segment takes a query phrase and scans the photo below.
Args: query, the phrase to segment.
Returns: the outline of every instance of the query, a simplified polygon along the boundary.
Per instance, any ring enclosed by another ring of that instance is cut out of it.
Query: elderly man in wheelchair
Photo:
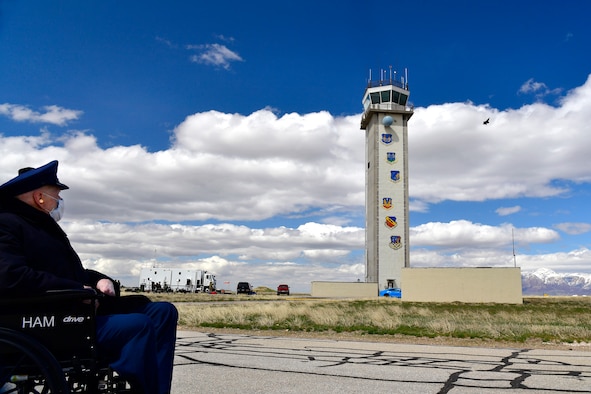
[[[69,188],[57,179],[57,160],[37,168],[26,167],[20,170],[19,175],[0,186],[0,393],[58,393],[81,392],[112,393],[121,392],[165,394],[170,392],[178,313],[172,304],[164,302],[152,302],[144,296],[120,296],[117,282],[101,273],[83,268],[80,259],[71,246],[67,237],[57,222],[63,214],[63,200],[58,193]]]

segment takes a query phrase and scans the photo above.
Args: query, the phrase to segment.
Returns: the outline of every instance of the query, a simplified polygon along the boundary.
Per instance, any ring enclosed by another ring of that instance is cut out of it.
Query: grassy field
[[[252,296],[191,294],[147,294],[154,300],[166,300],[174,302],[180,313],[179,325],[181,329],[199,329],[218,328],[249,330],[270,330],[280,333],[285,331],[307,333],[346,333],[359,336],[390,336],[394,337],[474,339],[499,342],[522,343],[534,341],[549,344],[588,344],[591,340],[591,297],[525,297],[523,305],[441,303],[443,304],[402,302],[397,299],[315,299],[296,295],[287,297],[261,293]]]

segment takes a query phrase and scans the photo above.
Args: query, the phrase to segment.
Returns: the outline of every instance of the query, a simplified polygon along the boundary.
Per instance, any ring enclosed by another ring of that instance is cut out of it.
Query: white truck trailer
[[[161,291],[184,292],[211,292],[216,290],[216,282],[215,275],[203,270],[180,269],[174,268],[143,268],[140,273],[139,286],[141,291],[152,291],[157,292]]]

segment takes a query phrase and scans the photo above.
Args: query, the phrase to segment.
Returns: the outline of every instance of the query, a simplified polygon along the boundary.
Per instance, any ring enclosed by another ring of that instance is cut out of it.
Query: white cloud
[[[539,98],[543,97],[550,94],[560,94],[561,90],[560,88],[554,89],[549,89],[547,85],[542,82],[535,82],[533,78],[531,78],[523,84],[519,89],[518,93],[523,94],[535,94]]]
[[[63,108],[55,105],[45,106],[43,108],[44,112],[37,112],[25,106],[6,103],[0,105],[0,114],[8,117],[17,122],[46,123],[61,126],[67,125],[70,121],[78,119],[82,115],[82,111]]]
[[[554,227],[568,234],[573,235],[577,235],[586,233],[591,231],[591,223],[574,223],[570,222],[568,223],[564,223],[556,224]]]
[[[162,43],[166,46],[173,49],[178,48],[178,45],[177,45],[171,41],[162,37],[157,36],[155,40]]]
[[[528,197],[550,197],[568,193],[567,186],[559,186],[552,182],[559,179],[587,183],[591,181],[591,171],[585,166],[577,164],[586,162],[591,153],[591,136],[586,125],[591,124],[591,114],[587,109],[591,104],[591,77],[584,85],[572,91],[562,99],[558,108],[539,103],[520,108],[501,111],[485,106],[475,106],[470,103],[454,103],[418,108],[409,123],[409,152],[410,193],[413,200],[433,203],[445,200],[468,201],[483,201],[489,199]],[[491,117],[491,123],[482,126],[482,120]]]
[[[203,45],[188,45],[186,49],[197,50],[197,54],[191,56],[191,61],[194,62],[209,65],[219,66],[225,69],[230,69],[230,62],[243,61],[242,57],[222,44],[207,44]]]
[[[496,248],[511,243],[513,238],[519,243],[521,242],[529,244],[536,243],[546,243],[555,241],[559,239],[559,235],[553,230],[544,228],[536,227],[521,229],[515,229],[510,225],[493,226],[474,223],[464,220],[458,220],[447,223],[431,222],[411,228],[411,239],[413,246],[419,247],[432,246],[436,246],[451,250],[459,248],[465,248],[469,245],[474,245],[478,248],[488,247],[489,248]]]
[[[355,280],[364,277],[363,253],[354,253],[363,249],[365,231],[361,228],[308,223],[296,228],[281,227],[261,229],[229,224],[207,225],[122,224],[64,220],[63,225],[77,251],[88,267],[99,269],[121,278],[129,285],[136,285],[139,268],[154,265],[173,267],[180,265],[209,270],[216,273],[221,280],[235,282],[248,279],[273,288],[274,283],[289,280],[294,289],[308,290],[310,280]],[[505,266],[512,263],[512,225],[491,226],[462,221],[447,223],[430,223],[411,228],[411,266]],[[515,228],[515,240],[519,248],[528,249],[530,245],[556,241],[559,237],[552,229],[534,228]]]
[[[500,216],[505,216],[513,214],[521,211],[521,206],[514,206],[512,207],[502,207],[498,208],[495,212]]]
[[[308,288],[310,280],[363,280],[365,171],[364,132],[358,128],[360,116],[335,117],[326,112],[277,115],[272,110],[261,110],[246,116],[212,111],[190,115],[174,129],[171,147],[154,153],[138,145],[100,148],[94,136],[72,130],[55,139],[45,132],[38,136],[0,137],[0,178],[4,181],[16,175],[17,168],[42,165],[54,159],[60,160],[59,178],[72,189],[62,192],[68,207],[63,225],[87,265],[102,268],[134,285],[141,266],[154,264],[207,266],[222,281],[249,280],[272,287],[286,281],[296,288]],[[591,183],[591,167],[583,165],[591,155],[591,111],[591,78],[584,85],[568,93],[556,108],[539,103],[502,111],[469,103],[452,103],[416,109],[409,125],[411,211],[428,213],[430,205],[446,200],[481,201],[526,197],[533,199],[567,195],[571,186]],[[578,267],[590,262],[586,249],[560,253],[532,250],[538,245],[549,245],[561,241],[557,231],[544,227],[482,224],[463,219],[461,212],[455,221],[424,223],[411,228],[411,264],[418,266],[448,265],[463,266],[513,265],[512,230],[516,241],[518,264],[529,267],[546,266],[555,270],[566,267]],[[589,231],[586,223],[559,223],[555,228],[569,235]],[[65,116],[68,111],[55,106],[46,113],[61,114],[65,123],[79,114]],[[18,105],[4,104],[2,111],[15,121]],[[518,206],[498,208],[499,215],[517,212]],[[303,224],[290,227],[284,223],[295,218]],[[42,118],[29,112],[23,119]],[[491,117],[491,124],[482,125],[482,120]]]
[[[334,262],[330,256],[339,257],[348,253],[353,249],[363,248],[364,238],[364,230],[360,228],[308,223],[295,228],[282,227],[259,229],[225,223],[216,225],[211,224],[199,225],[164,224],[139,224],[105,223],[89,221],[68,221],[64,220],[63,226],[78,246],[77,252],[89,258],[94,257],[140,259],[146,260],[154,257],[155,250],[157,255],[175,259],[187,256],[219,254],[237,256],[244,260],[291,260],[316,254],[325,256],[324,262]],[[104,249],[116,238],[122,247]]]
[[[539,90],[545,91],[548,89],[545,83],[536,82],[531,78],[527,81],[520,87],[519,92],[522,93],[535,93],[541,91]]]
[[[235,41],[234,37],[230,36],[226,36],[221,34],[215,36],[218,40],[226,42],[233,42]]]
[[[226,70],[229,69],[232,62],[241,62],[245,60],[236,52],[233,51],[223,44],[214,43],[212,44],[192,44],[186,45],[182,48],[194,53],[189,58],[191,62],[225,68]],[[170,49],[176,49],[180,46],[167,39],[160,37],[156,37],[156,41],[160,42]],[[221,35],[217,35],[215,38],[221,41],[230,43],[234,42],[234,38]]]
[[[550,267],[555,271],[572,273],[579,272],[589,272],[589,266],[591,263],[591,251],[587,248],[581,248],[576,250],[561,252],[535,255],[521,254],[518,253],[516,257],[518,266],[519,266],[525,271],[534,271],[539,268],[546,268]]]
[[[343,249],[331,249],[323,245],[322,238],[305,239],[308,235],[294,229],[277,228],[264,231],[245,228],[233,233],[232,226],[198,226],[194,228],[187,226],[188,234],[163,228],[156,230],[141,226],[111,226],[106,230],[94,222],[85,229],[67,225],[66,230],[71,236],[74,247],[78,250],[86,266],[107,272],[131,286],[136,285],[140,268],[149,266],[197,268],[215,272],[221,282],[231,282],[223,288],[232,289],[238,281],[246,280],[258,285],[273,287],[282,282],[289,282],[295,291],[309,291],[310,281],[318,280],[356,281],[364,278],[364,264],[361,256],[353,259],[347,254],[353,249],[361,249],[363,241],[361,229],[356,229],[357,241],[348,245],[350,234],[345,231],[335,232],[333,242],[343,244]],[[474,267],[513,266],[515,260],[512,254],[510,232],[506,226],[498,227],[464,223],[464,231],[455,231],[446,238],[449,242],[436,249],[425,248],[425,238],[440,242],[441,230],[452,229],[459,223],[438,223],[427,231],[420,227],[420,238],[412,228],[411,242],[414,246],[411,255],[411,267],[434,266]],[[541,267],[552,267],[557,270],[584,271],[591,261],[591,254],[585,249],[570,252],[530,255],[524,245],[524,252],[517,247],[516,263],[525,270],[531,270]],[[516,231],[518,245],[544,242],[554,238],[551,230],[536,228],[521,228]],[[316,249],[302,249],[302,244],[315,244]],[[224,255],[208,254],[210,250],[225,251]],[[235,252],[247,251],[245,255],[235,256]],[[256,237],[256,246],[249,246]]]

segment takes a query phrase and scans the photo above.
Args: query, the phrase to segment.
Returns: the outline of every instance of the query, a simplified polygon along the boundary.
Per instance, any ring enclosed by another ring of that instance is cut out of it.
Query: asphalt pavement
[[[587,351],[463,347],[388,343],[225,334],[179,331],[177,340],[173,384],[173,394],[216,393],[356,393],[363,392],[396,394],[423,393],[479,393],[591,393],[591,352]]]

